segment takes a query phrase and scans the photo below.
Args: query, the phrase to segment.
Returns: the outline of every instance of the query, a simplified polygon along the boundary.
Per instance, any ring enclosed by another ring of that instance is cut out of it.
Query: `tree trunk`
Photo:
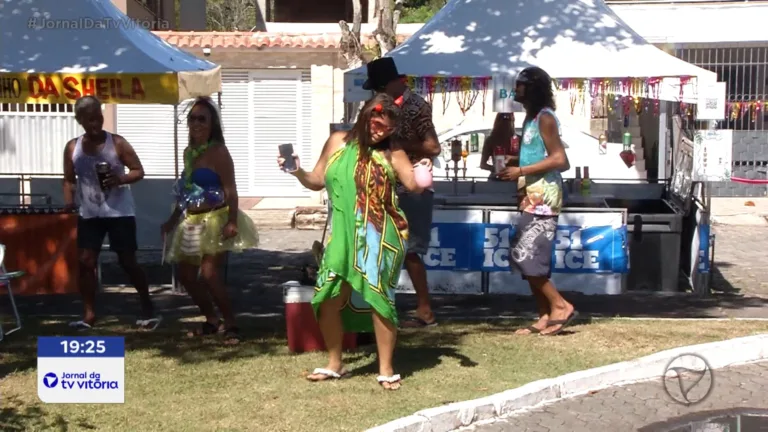
[[[342,56],[345,60],[347,69],[353,69],[363,65],[364,62],[362,54],[361,28],[362,20],[362,9],[360,0],[352,0],[353,8],[353,22],[351,30],[346,21],[340,21],[339,23],[341,30],[340,50]],[[351,103],[345,103],[344,122],[351,122],[357,115],[359,104]]]
[[[392,0],[377,0],[378,14],[378,20],[377,27],[373,34],[379,46],[380,52],[380,56],[384,56],[396,46],[396,35],[395,31],[396,23],[396,19],[399,20],[399,10],[395,15],[395,10]]]

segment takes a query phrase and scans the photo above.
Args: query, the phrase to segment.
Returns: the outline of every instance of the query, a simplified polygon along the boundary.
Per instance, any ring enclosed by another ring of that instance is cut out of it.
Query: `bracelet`
[[[520,173],[521,178],[523,176],[524,176],[523,168],[521,167],[519,167]]]

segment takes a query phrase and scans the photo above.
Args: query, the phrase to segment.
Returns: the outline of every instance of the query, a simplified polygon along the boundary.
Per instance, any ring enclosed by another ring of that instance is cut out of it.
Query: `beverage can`
[[[110,164],[107,162],[101,161],[103,162],[97,162],[95,166],[96,172],[99,174],[108,174],[110,170]]]
[[[103,191],[108,189],[105,184],[105,182],[109,175],[111,170],[111,166],[108,162],[100,161],[95,164],[95,169],[100,186]]]
[[[625,132],[623,135],[623,140],[622,138],[623,145],[623,149],[625,150],[629,150],[631,146],[632,142],[632,136],[630,132]]]

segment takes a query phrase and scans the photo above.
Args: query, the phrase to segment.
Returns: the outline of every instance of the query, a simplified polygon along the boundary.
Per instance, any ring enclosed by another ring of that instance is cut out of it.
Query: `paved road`
[[[768,227],[747,227],[717,226],[716,269],[714,273],[714,286],[719,292],[706,300],[691,295],[643,294],[636,293],[618,296],[586,296],[575,293],[565,293],[566,297],[577,306],[583,318],[616,316],[635,317],[703,318],[712,317],[768,318],[768,256],[761,252],[764,240],[768,238]],[[266,230],[261,233],[260,249],[232,255],[228,269],[228,285],[241,313],[251,315],[283,315],[281,284],[286,281],[300,279],[302,266],[313,261],[308,251],[312,241],[321,239],[322,231],[280,230]],[[536,308],[529,296],[504,295],[500,296],[466,296],[445,295],[433,297],[433,306],[440,319],[530,315]],[[64,296],[27,296],[18,298],[20,308],[25,315],[79,315],[81,306],[77,295]],[[138,308],[133,290],[129,289],[111,290],[100,297],[99,304],[100,314],[119,315],[133,314]],[[187,296],[171,295],[167,289],[154,293],[158,308],[166,316],[195,313]],[[171,283],[170,267],[160,265],[160,253],[143,253],[138,257],[153,284]],[[114,255],[105,252],[103,270],[105,286],[125,283],[125,277],[115,263]],[[405,312],[415,308],[414,296],[402,295],[398,297],[398,308]]]
[[[689,407],[673,402],[665,392],[661,381],[656,381],[603,390],[592,394],[565,400],[516,416],[498,420],[494,423],[466,428],[470,432],[502,432],[506,431],[525,432],[592,432],[597,430],[627,432],[634,431],[647,432],[718,431],[737,430],[732,426],[726,429],[724,421],[706,420],[724,415],[726,411],[743,408],[768,413],[768,400],[765,395],[765,390],[768,386],[768,362],[724,369],[714,371],[714,385],[711,394],[701,402]],[[768,431],[768,416],[760,426],[753,418],[751,427],[747,425],[748,419],[742,420],[741,431]],[[709,423],[710,428],[682,428],[693,423]],[[721,427],[710,427],[719,423]]]
[[[716,269],[713,274],[712,288],[727,293],[736,293],[746,295],[768,297],[768,255],[765,251],[768,244],[768,227],[760,226],[735,226],[717,225],[714,230],[716,235],[715,254]]]

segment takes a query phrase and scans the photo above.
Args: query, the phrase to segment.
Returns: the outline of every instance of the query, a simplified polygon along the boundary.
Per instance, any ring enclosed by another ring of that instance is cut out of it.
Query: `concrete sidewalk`
[[[615,431],[665,432],[735,430],[735,418],[722,418],[744,410],[761,411],[763,416],[768,414],[764,390],[768,385],[768,361],[712,371],[714,376],[712,393],[699,404],[688,406],[675,403],[665,392],[663,383],[659,380],[600,390],[595,393],[564,400],[488,424],[470,427],[461,430],[480,432],[533,431],[538,432],[591,432],[596,430]],[[757,431],[768,430],[768,417],[745,418],[740,424],[742,431]],[[705,422],[710,428],[690,428],[698,424],[703,427]]]

